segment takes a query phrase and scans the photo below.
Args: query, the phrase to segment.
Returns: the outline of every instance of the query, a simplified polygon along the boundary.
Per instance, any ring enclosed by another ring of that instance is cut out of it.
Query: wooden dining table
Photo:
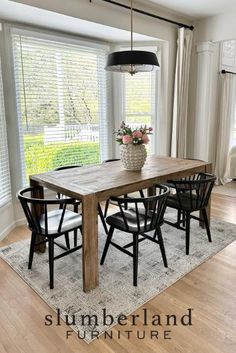
[[[143,189],[148,189],[148,195],[154,195],[155,191],[154,184],[165,182],[170,179],[176,179],[191,175],[200,172],[212,173],[212,164],[210,163],[198,160],[181,159],[152,155],[147,158],[147,160],[141,171],[129,171],[124,169],[120,161],[116,161],[92,166],[87,166],[57,171],[48,172],[30,176],[30,186],[41,186],[34,197],[44,198],[43,188],[45,187],[59,193],[82,201],[82,240],[83,250],[82,254],[83,280],[83,290],[87,292],[97,287],[99,283],[98,266],[98,203],[106,200],[113,196],[117,196],[131,193]],[[45,251],[44,243],[40,249],[41,253]],[[207,211],[210,220],[210,203]]]

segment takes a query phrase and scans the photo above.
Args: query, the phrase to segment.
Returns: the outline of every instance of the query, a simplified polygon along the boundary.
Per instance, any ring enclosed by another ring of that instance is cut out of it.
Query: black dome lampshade
[[[107,61],[106,70],[116,72],[128,72],[132,75],[138,72],[147,72],[155,70],[159,67],[159,63],[156,55],[152,52],[137,50],[132,50],[128,51],[120,51],[109,54]]]
[[[147,51],[135,50],[133,48],[133,0],[131,0],[131,50],[127,51],[120,51],[114,52],[108,55],[107,63],[105,69],[108,71],[118,72],[125,73],[127,72],[133,75],[138,72],[149,72],[159,68],[159,63],[156,54],[152,52]]]

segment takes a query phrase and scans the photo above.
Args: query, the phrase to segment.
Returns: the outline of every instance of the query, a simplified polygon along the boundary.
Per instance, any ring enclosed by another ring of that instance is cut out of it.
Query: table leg
[[[156,194],[156,187],[154,186],[152,186],[147,189],[147,193],[148,197],[155,196]],[[153,209],[154,207],[154,202],[153,202],[150,204],[150,208]]]
[[[83,232],[82,230],[83,236],[83,289],[85,293],[97,287],[98,285],[98,234],[97,203],[98,205],[97,198],[93,195],[89,195],[84,197],[82,202]]]
[[[208,217],[209,225],[210,227],[211,213],[211,196],[208,203],[208,206],[206,208],[207,215]],[[205,166],[205,173],[207,173],[211,174],[212,172],[212,164],[210,164]],[[205,223],[200,221],[200,226],[203,228],[205,228]],[[203,219],[203,215],[201,210],[200,213],[200,218]]]
[[[156,190],[155,186],[152,186],[148,188],[147,193],[148,197],[153,196],[157,195],[156,194]]]
[[[44,197],[44,192],[43,187],[40,187],[38,190],[34,191],[31,193],[31,197],[36,198],[43,199]],[[37,252],[44,253],[46,250],[46,243],[42,243],[44,244],[36,245],[35,244],[34,251]],[[42,206],[37,205],[35,209],[32,209],[32,212],[33,216],[36,210],[37,214],[38,215],[39,215],[43,213],[43,209]],[[37,234],[36,237],[36,243],[37,243],[45,239],[44,237],[43,237],[39,234]],[[30,180],[30,187],[35,186],[39,187],[38,183],[32,180]]]

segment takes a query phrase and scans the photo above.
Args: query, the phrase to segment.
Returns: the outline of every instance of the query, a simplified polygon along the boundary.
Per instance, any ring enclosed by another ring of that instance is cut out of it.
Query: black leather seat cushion
[[[137,232],[141,233],[145,231],[149,231],[151,226],[151,222],[152,218],[148,215],[146,223],[146,229],[145,226],[145,210],[141,211],[140,209],[139,215],[140,229],[138,229],[137,219],[136,212],[134,209],[123,210],[124,214],[125,218],[126,218],[129,229],[127,230],[123,217],[121,213],[121,212],[116,213],[108,217],[107,216],[106,222],[111,226],[120,230],[134,233]]]
[[[197,197],[196,195],[192,195],[192,203],[191,201],[191,197],[189,193],[187,192],[183,192],[185,193],[180,193],[179,196],[181,203],[179,202],[177,194],[171,195],[167,198],[167,207],[170,207],[176,209],[182,209],[188,211],[193,211],[198,209],[197,201]]]

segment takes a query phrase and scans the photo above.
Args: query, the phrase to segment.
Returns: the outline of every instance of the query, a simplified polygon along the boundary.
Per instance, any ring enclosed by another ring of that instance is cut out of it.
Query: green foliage
[[[44,145],[43,139],[43,135],[24,135],[24,151],[26,170],[26,176],[27,180],[30,175],[44,172],[55,169],[57,167],[67,165],[79,165],[92,164],[99,163],[99,144],[91,142],[91,143],[86,142],[54,143]]]
[[[68,144],[64,145],[58,148],[54,155],[52,159],[52,170],[59,166],[70,165],[79,165],[92,164],[99,163],[99,147],[98,143],[78,142]]]

